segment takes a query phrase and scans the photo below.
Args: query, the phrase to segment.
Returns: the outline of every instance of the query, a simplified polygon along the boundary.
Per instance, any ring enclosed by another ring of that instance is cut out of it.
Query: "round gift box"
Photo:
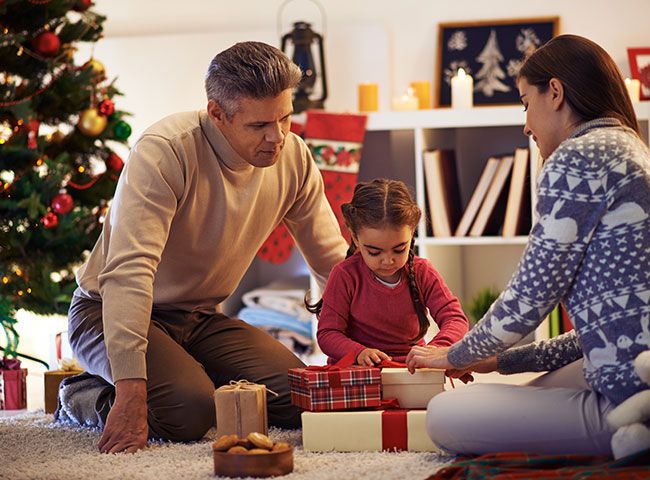
[[[268,477],[285,475],[293,471],[293,445],[290,448],[282,450],[270,452],[266,454],[243,454],[213,451],[214,461],[214,473],[219,476],[236,477]]]

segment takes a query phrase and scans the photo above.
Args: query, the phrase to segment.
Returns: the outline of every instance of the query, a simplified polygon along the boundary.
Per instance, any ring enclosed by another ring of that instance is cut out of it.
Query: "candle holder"
[[[432,109],[432,92],[431,83],[428,81],[414,81],[409,85],[414,91],[415,95],[418,99],[418,109],[422,110],[425,109]]]
[[[418,98],[415,94],[413,88],[408,88],[405,93],[400,96],[393,98],[392,103],[392,111],[410,111],[417,110],[419,103]]]

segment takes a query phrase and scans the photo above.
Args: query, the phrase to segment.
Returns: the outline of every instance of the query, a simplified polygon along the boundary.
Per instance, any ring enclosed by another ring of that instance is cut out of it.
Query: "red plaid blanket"
[[[480,480],[484,479],[497,480],[544,479],[614,479],[637,480],[650,479],[650,450],[646,450],[614,462],[610,457],[574,455],[537,455],[514,452],[488,454],[472,458],[460,458],[450,465],[440,470],[426,480],[438,480],[461,479]]]

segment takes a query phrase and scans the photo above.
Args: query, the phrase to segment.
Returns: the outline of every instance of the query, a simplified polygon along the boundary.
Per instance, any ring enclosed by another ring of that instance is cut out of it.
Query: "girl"
[[[414,232],[422,214],[404,183],[396,180],[379,179],[357,185],[350,203],[343,204],[341,208],[347,226],[351,234],[351,243],[346,260],[338,264],[331,272],[322,299],[315,305],[307,304],[307,309],[319,317],[317,339],[320,347],[333,363],[352,350],[359,365],[373,365],[385,360],[403,361],[413,345],[424,345],[423,338],[429,327],[426,308],[440,329],[429,345],[437,347],[450,346],[464,336],[468,329],[468,322],[456,297],[451,293],[438,273],[428,261],[414,255]]]
[[[649,348],[650,234],[650,154],[640,138],[636,117],[621,74],[612,58],[596,43],[575,35],[561,35],[534,52],[521,67],[517,84],[526,113],[525,134],[533,137],[545,161],[537,186],[537,221],[531,231],[527,246],[513,278],[483,318],[463,340],[448,349],[414,348],[407,360],[409,368],[424,366],[447,369],[452,376],[463,375],[469,371],[511,373],[528,371],[549,372],[527,385],[480,384],[439,394],[428,404],[427,429],[435,443],[454,453],[473,454],[521,450],[531,453],[610,455],[613,430],[606,421],[608,412],[634,394],[648,388],[632,368],[635,357]],[[517,348],[509,347],[537,327],[560,300],[566,307],[576,329],[553,339]]]

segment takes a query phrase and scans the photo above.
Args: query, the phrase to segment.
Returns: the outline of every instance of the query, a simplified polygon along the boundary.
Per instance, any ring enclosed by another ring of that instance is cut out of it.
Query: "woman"
[[[533,137],[545,161],[537,187],[536,221],[531,230],[528,244],[511,281],[480,322],[460,342],[448,348],[414,347],[406,358],[409,369],[426,366],[447,369],[452,376],[495,371],[506,374],[527,371],[550,372],[525,385],[479,384],[435,396],[428,405],[427,426],[430,437],[443,448],[454,453],[479,454],[512,450],[551,454],[611,454],[610,442],[613,432],[605,420],[609,411],[636,392],[649,388],[635,373],[631,362],[650,346],[650,282],[650,154],[641,139],[634,111],[618,68],[610,56],[594,42],[578,36],[563,35],[553,39],[532,54],[521,68],[517,83],[526,114],[525,134]],[[566,306],[575,329],[556,338],[517,348],[509,348],[538,326],[559,301]]]

